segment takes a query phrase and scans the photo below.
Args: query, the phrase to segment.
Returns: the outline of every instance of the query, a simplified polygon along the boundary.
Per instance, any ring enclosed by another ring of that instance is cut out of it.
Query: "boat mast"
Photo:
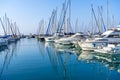
[[[109,15],[108,4],[108,0],[107,1],[107,28],[109,28]]]
[[[65,3],[63,3],[61,13],[60,17],[58,22],[57,33],[60,33],[60,29],[62,17],[64,12],[64,7]]]
[[[11,30],[13,36],[15,37],[15,35],[13,31],[12,24],[11,22],[10,24],[9,18],[7,18],[8,24]]]
[[[40,26],[41,20],[38,25],[37,34],[38,35],[40,35],[41,24]]]
[[[54,18],[54,34],[56,34],[56,30],[57,24],[57,6],[55,11]]]
[[[15,21],[13,25],[14,30],[14,34],[17,35],[17,27],[16,29],[17,26]]]
[[[112,17],[112,27],[116,27],[114,25],[114,14]]]
[[[49,20],[49,22],[46,33],[47,36],[50,35],[50,31],[51,23],[55,13],[55,11],[54,9]]]
[[[103,27],[106,32],[105,22],[104,24],[104,22],[102,14],[103,9],[101,5],[101,9],[99,6],[98,8],[101,18],[101,27],[102,29],[102,25],[103,23]]]
[[[78,29],[78,18],[76,19],[75,28],[75,33],[78,32],[79,32]]]
[[[69,26],[71,29],[72,31],[71,24],[71,0],[69,0]]]
[[[6,33],[4,25],[1,18],[0,19],[0,20],[2,27],[4,31],[4,34],[7,35],[7,33]]]
[[[5,21],[6,33],[8,36],[8,27],[7,20],[7,16],[5,12]]]
[[[67,5],[66,3],[63,7],[65,7],[65,9],[63,12],[63,17],[60,28],[60,32],[61,34],[61,30],[64,24],[66,17],[67,10],[69,6],[69,2],[68,0]],[[63,8],[63,9],[64,9],[64,8]]]
[[[101,22],[101,18],[99,9],[99,5],[98,8],[98,23],[100,31],[101,33],[102,31]]]
[[[101,33],[99,25],[95,14],[93,7],[93,5],[91,5],[92,11],[94,18],[95,18],[96,24],[98,28],[99,33]]]

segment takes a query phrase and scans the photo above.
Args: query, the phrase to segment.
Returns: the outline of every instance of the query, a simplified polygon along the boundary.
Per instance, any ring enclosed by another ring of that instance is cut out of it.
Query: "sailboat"
[[[5,28],[3,24],[2,19],[0,17],[0,21],[2,25],[2,27],[4,31],[5,36],[0,36],[0,47],[5,46],[9,45],[8,44],[8,42],[6,34]]]
[[[55,10],[53,10],[51,17],[49,21],[49,22],[46,33],[45,41],[50,42],[54,42],[55,37],[56,39],[56,33],[55,35],[56,28],[55,30],[56,24],[55,26],[56,22],[57,14],[57,9]]]
[[[0,36],[0,47],[5,46],[9,45],[8,44],[8,43],[7,39],[1,38]]]

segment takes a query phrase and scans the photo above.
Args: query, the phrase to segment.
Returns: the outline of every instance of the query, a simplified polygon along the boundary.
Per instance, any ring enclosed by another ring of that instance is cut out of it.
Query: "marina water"
[[[68,47],[58,46],[57,44],[51,43],[42,42],[38,41],[35,39],[21,39],[21,40],[15,43],[10,44],[9,46],[2,49],[1,48],[0,55],[0,80],[119,80],[120,78],[120,55],[104,55],[96,53],[86,52],[84,52],[78,49],[76,49],[72,47],[66,46]]]

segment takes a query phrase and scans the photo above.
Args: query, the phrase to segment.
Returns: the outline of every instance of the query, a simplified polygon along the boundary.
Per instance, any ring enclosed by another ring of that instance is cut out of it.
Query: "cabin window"
[[[77,35],[75,36],[76,38],[85,37],[83,35]]]
[[[120,38],[120,35],[109,35],[108,38]]]
[[[107,35],[103,35],[101,36],[102,38],[106,36]]]
[[[97,46],[95,45],[97,44],[93,43],[93,47]]]

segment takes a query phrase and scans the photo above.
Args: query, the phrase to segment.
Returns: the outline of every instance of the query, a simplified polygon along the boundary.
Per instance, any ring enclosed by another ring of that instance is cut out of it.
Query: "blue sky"
[[[41,19],[44,19],[47,23],[51,15],[53,9],[58,8],[58,19],[62,6],[62,2],[63,4],[64,0],[0,0],[0,17],[3,17],[5,13],[6,13],[9,18],[12,19],[13,22],[16,21],[18,26],[19,26],[21,33],[27,34],[32,33],[36,33],[38,28],[38,24]],[[79,23],[79,25],[82,25],[84,23],[85,26],[80,28],[82,30],[86,29],[88,26],[88,22],[90,22],[91,18],[91,5],[92,3],[97,16],[97,6],[103,6],[103,15],[105,22],[106,20],[106,4],[107,0],[71,0],[71,19],[73,28],[74,28],[75,22],[78,17]],[[109,2],[109,18],[111,18],[113,14],[115,18],[115,25],[117,25],[120,21],[120,9],[119,11],[120,5],[119,6],[120,0],[108,0]],[[0,34],[2,31],[0,28]],[[0,26],[1,27],[1,24]]]

